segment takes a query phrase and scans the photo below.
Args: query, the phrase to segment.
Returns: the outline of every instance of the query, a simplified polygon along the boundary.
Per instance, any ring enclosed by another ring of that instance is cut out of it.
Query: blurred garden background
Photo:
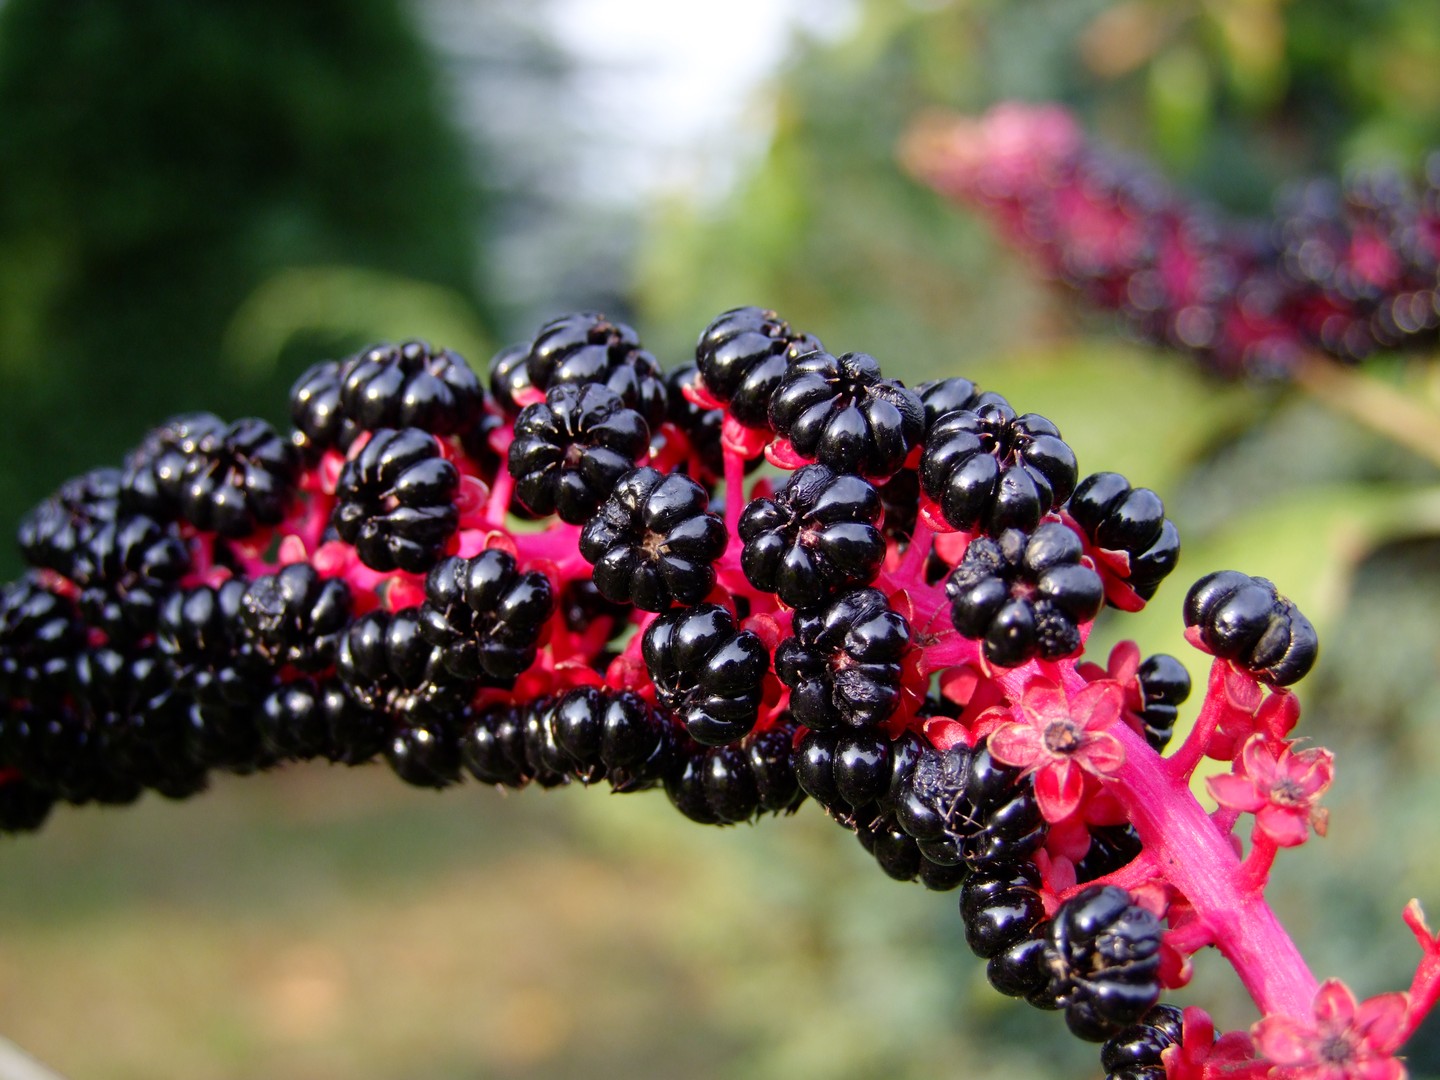
[[[975,112],[1008,98],[1065,102],[1098,138],[1148,159],[1177,184],[1233,214],[1263,214],[1287,182],[1384,163],[1415,173],[1440,142],[1440,4],[1433,0],[734,0],[722,7],[639,0],[239,0],[83,5],[0,0],[0,525],[10,536],[24,511],[67,477],[120,456],[166,415],[197,409],[286,422],[286,390],[306,365],[376,340],[421,336],[461,351],[475,367],[555,313],[594,306],[633,323],[665,366],[684,363],[711,317],[741,303],[770,306],[838,351],[868,351],[906,382],[962,374],[1057,422],[1087,472],[1112,468],[1161,493],[1186,545],[1180,569],[1145,613],[1100,626],[1097,647],[1130,636],[1206,670],[1178,633],[1185,583],[1222,566],[1272,577],[1321,627],[1322,660],[1301,689],[1308,737],[1338,755],[1330,836],[1280,861],[1271,898],[1320,975],[1343,975],[1362,996],[1407,984],[1414,957],[1399,911],[1412,895],[1440,914],[1440,473],[1386,436],[1384,420],[1361,427],[1288,386],[1221,384],[1181,359],[1123,341],[1108,320],[1078,312],[983,226],[903,175],[894,148],[910,120],[929,107]],[[722,831],[689,824],[657,793],[621,798],[575,789],[505,795],[471,784],[439,795],[407,789],[385,770],[314,767],[230,780],[185,805],[149,797],[130,810],[59,809],[40,833],[0,842],[0,1032],[69,1077],[327,1077],[1074,1078],[1100,1075],[1094,1048],[1069,1039],[1058,1019],[994,995],[965,946],[954,897],[888,881],[854,841],[807,804],[793,819]],[[1440,415],[1440,357],[1377,357],[1364,373]],[[1204,1003],[1227,1028],[1253,1019],[1226,968],[1202,956],[1186,1002]],[[1440,1031],[1423,1030],[1411,1049],[1412,1076],[1440,1076]],[[10,545],[0,551],[5,580],[20,568]]]

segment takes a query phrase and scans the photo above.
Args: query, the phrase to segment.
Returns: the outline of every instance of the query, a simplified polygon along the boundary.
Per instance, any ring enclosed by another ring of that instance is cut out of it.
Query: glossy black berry
[[[468,696],[467,685],[450,676],[442,663],[440,651],[431,645],[420,632],[418,608],[411,608],[392,613],[381,610],[372,611],[352,622],[341,640],[336,663],[337,673],[347,692],[360,705],[387,718],[396,727],[417,726],[430,719],[458,714]]]
[[[523,407],[519,400],[533,389],[529,379],[528,369],[529,343],[509,346],[493,356],[488,364],[487,370],[490,393],[507,417],[513,418]]]
[[[47,589],[37,576],[31,573],[0,587],[0,708],[10,699],[24,699],[45,708],[57,706],[63,694],[64,677],[73,658],[86,644],[86,631],[73,602]]]
[[[322,670],[333,665],[337,641],[349,622],[352,600],[349,588],[341,579],[323,579],[309,563],[295,563],[253,580],[243,593],[239,615],[246,645],[273,667],[291,665],[309,671]]]
[[[981,391],[975,383],[962,377],[951,377],[924,382],[915,387],[925,409],[926,431],[931,431],[942,417],[961,410],[975,411],[987,405],[1009,405],[1008,401],[998,393]]]
[[[738,745],[707,748],[703,761],[703,785],[707,802],[717,818],[728,823],[751,820],[760,808],[759,794],[754,775],[744,748]]]
[[[361,561],[373,570],[425,572],[435,563],[458,526],[458,513],[454,498],[460,479],[455,466],[443,456],[435,437],[417,428],[376,430],[358,452],[352,452],[339,477],[331,521],[340,537],[355,547]]]
[[[528,783],[532,775],[525,753],[525,731],[530,711],[543,703],[537,702],[527,705],[498,705],[474,714],[462,729],[459,742],[461,761],[466,770],[482,783],[518,787]]]
[[[832,765],[835,787],[841,798],[852,807],[858,808],[877,802],[888,792],[891,780],[891,741],[887,733],[877,728],[869,728],[861,730],[845,730],[836,735]]]
[[[331,448],[344,453],[362,429],[347,415],[341,405],[341,361],[327,360],[316,364],[306,370],[294,384],[290,392],[290,413],[294,430],[291,442],[310,459],[318,457],[320,452]]]
[[[883,379],[878,362],[866,354],[850,353],[837,357],[822,351],[802,356],[791,363],[770,401],[769,418],[775,432],[790,441],[800,456],[813,459],[836,471],[883,479],[899,470],[924,437],[924,408],[918,396],[896,381]]]
[[[877,490],[859,476],[835,473],[825,465],[815,464],[799,468],[772,498],[757,498],[746,507],[739,521],[739,534],[744,543],[741,561],[746,577],[756,588],[775,593],[792,608],[810,608],[844,590],[870,584],[878,574],[887,546],[878,526],[883,508]]]
[[[214,587],[204,585],[171,593],[162,607],[156,633],[156,646],[177,689],[201,702],[239,706],[256,705],[269,690],[276,673],[246,646],[241,614],[248,583],[234,577]]]
[[[125,514],[115,520],[99,522],[88,528],[72,559],[69,577],[80,589],[78,600],[82,614],[91,626],[105,631],[113,641],[131,641],[152,631],[161,605],[190,565],[190,551],[171,526],[163,526],[147,516]]]
[[[756,307],[743,307],[728,311],[717,317],[702,333],[696,346],[696,364],[705,387],[714,398],[728,405],[730,414],[746,426],[762,428],[769,425],[769,408],[772,397],[792,361],[799,357],[822,349],[821,343],[812,336],[796,332],[774,312]]]
[[[1046,942],[1043,934],[1044,924],[1039,922],[1026,936],[1017,939],[990,957],[986,966],[986,978],[996,990],[1008,996],[1028,999],[1039,1008],[1054,1008],[1055,1004],[1046,994],[1048,983],[1048,973],[1045,966]]]
[[[1102,1045],[1100,1060],[1107,1073],[1107,1080],[1165,1080],[1166,1072],[1162,1056],[1167,1049],[1180,1043],[1183,1035],[1183,1012],[1178,1007],[1161,1003],[1150,1008],[1139,1021],[1115,1034]]]
[[[535,514],[557,513],[567,524],[585,524],[620,481],[648,451],[650,429],[641,414],[626,406],[620,396],[603,385],[561,385],[549,390],[545,401],[527,406],[515,421],[515,438],[509,450],[508,468],[515,480],[517,497]]]
[[[1128,892],[1115,886],[1093,886],[1081,891],[1061,906],[1049,925],[1046,962],[1050,978],[1048,993],[1065,1009],[1067,1026],[1080,1038],[1100,1042],[1136,1022],[1156,1003],[1160,991],[1159,971],[1162,924],[1152,912],[1133,903]]]
[[[1131,862],[1143,850],[1143,844],[1132,826],[1126,823],[1112,825],[1094,826],[1090,832],[1090,845],[1086,853],[1075,865],[1077,882],[1084,883],[1114,872]]]
[[[664,474],[648,466],[633,470],[625,476],[581,532],[579,547],[581,555],[594,566],[593,581],[602,594],[616,603],[632,603],[641,610],[656,612],[668,610],[674,603],[692,605],[703,601],[715,585],[714,561],[724,552],[729,537],[721,518],[708,511],[709,499],[705,488],[683,473]]]
[[[207,412],[195,412],[172,417],[146,434],[139,446],[126,457],[122,485],[119,495],[121,503],[127,510],[143,513],[161,520],[171,520],[179,515],[184,476],[193,458],[204,455],[223,441],[228,425],[219,417]]]
[[[901,662],[910,644],[910,628],[905,618],[891,609],[883,593],[871,588],[849,591],[823,607],[797,613],[793,622],[794,636],[783,641],[776,650],[776,674],[791,690],[791,709],[797,721],[815,730],[839,726],[862,727],[880,724],[894,714],[901,701]]]
[[[835,781],[834,765],[837,743],[841,732],[809,730],[794,748],[793,763],[798,786],[828,812],[835,814],[842,812],[847,806]]]
[[[1157,654],[1142,661],[1136,673],[1143,701],[1143,708],[1138,714],[1143,726],[1147,743],[1158,752],[1162,752],[1171,740],[1178,715],[1178,707],[1190,696],[1191,682],[1187,669],[1175,658],[1167,654]]]
[[[769,667],[769,654],[756,634],[738,629],[732,612],[718,605],[706,604],[661,615],[645,631],[641,650],[661,703],[673,711],[695,740],[704,745],[721,745],[741,738],[752,730],[758,717],[764,679]]]
[[[1078,484],[1068,503],[1069,513],[1084,530],[1092,545],[1107,554],[1106,565],[1116,572],[1142,599],[1150,599],[1163,579],[1174,569],[1180,555],[1180,540],[1175,526],[1165,515],[1163,501],[1148,488],[1132,488],[1122,475],[1111,472],[1091,474]]]
[[[669,716],[654,708],[633,692],[609,695],[601,721],[600,758],[611,786],[617,792],[644,790],[663,781],[679,729]]]
[[[581,312],[558,317],[543,326],[532,343],[525,362],[530,384],[547,392],[560,385],[603,385],[618,395],[625,406],[638,412],[654,428],[665,419],[668,396],[661,371],[654,358],[640,347],[638,336],[632,328],[596,312]]]
[[[859,827],[868,835],[862,841],[875,859],[883,872],[892,879],[900,881],[913,881],[918,875],[924,862],[915,841],[888,817],[882,817]]]
[[[1081,645],[1079,625],[1095,617],[1103,601],[1103,585],[1097,572],[1081,562],[1085,550],[1078,536],[1064,524],[1052,521],[1041,524],[1032,534],[1009,528],[994,538],[980,536],[972,541],[946,585],[954,626],[964,637],[981,640],[988,661],[1002,667],[1014,667],[1034,657],[1056,659],[1073,654]]]
[[[798,782],[793,759],[796,724],[788,717],[782,717],[775,725],[761,732],[756,732],[747,737],[743,744],[755,781],[760,809],[776,813],[794,811],[805,797]]]
[[[17,535],[21,552],[27,563],[33,567],[50,569],[72,579],[76,576],[76,561],[89,538],[99,529],[114,522],[121,513],[120,498],[123,487],[121,472],[114,469],[97,469],[67,481],[53,494],[36,505],[22,518]]]
[[[382,749],[389,727],[378,715],[360,707],[347,695],[338,680],[328,679],[318,682],[308,676],[278,685],[262,702],[256,722],[263,745],[278,759],[306,760],[321,757],[354,765],[369,760]]]
[[[212,531],[228,538],[243,538],[260,527],[279,524],[295,491],[299,462],[294,446],[265,421],[253,418],[235,421],[216,436],[201,441],[197,451],[186,456],[174,492],[182,518],[203,531]]]
[[[1280,596],[1269,580],[1232,571],[1221,571],[1204,576],[1189,590],[1184,607],[1185,625],[1197,631],[1201,644],[1215,655],[1234,662],[1269,684],[1285,687],[1299,680],[1311,669],[1318,653],[1318,638],[1311,623],[1290,600]]]
[[[967,943],[977,955],[988,959],[1026,939],[1046,915],[1039,891],[1041,880],[1038,870],[1030,862],[1001,862],[987,865],[972,872],[961,888],[960,905]]]
[[[464,358],[449,350],[435,348],[422,341],[410,341],[395,345],[386,344],[373,346],[344,361],[339,370],[340,406],[346,417],[363,430],[418,428],[435,435],[464,434],[478,422],[484,409],[484,393],[481,383]]]
[[[1052,423],[1036,413],[1017,416],[1011,406],[991,401],[974,411],[963,409],[941,416],[927,435],[919,472],[924,490],[939,506],[947,522],[958,531],[984,531],[994,536],[1007,529],[1033,530],[1044,515],[1062,505],[1074,488],[1077,470],[1075,456]]]
[[[431,568],[425,583],[426,599],[419,611],[420,631],[430,644],[440,649],[442,661],[455,676],[472,679],[483,678],[507,686],[535,661],[537,642],[557,604],[549,577],[539,571],[520,572],[513,555],[492,548],[470,558],[449,556]]]
[[[460,754],[455,725],[464,723],[463,716],[427,716],[394,731],[385,747],[386,760],[399,778],[413,786],[440,789],[456,782],[460,774]]]

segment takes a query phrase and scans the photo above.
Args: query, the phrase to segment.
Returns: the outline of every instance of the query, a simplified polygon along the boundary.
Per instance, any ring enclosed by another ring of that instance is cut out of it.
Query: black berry
[[[1238,664],[1273,686],[1288,686],[1303,677],[1313,665],[1318,653],[1318,638],[1311,623],[1290,600],[1280,596],[1269,580],[1232,571],[1219,571],[1203,577],[1189,590],[1184,607],[1185,626],[1197,629],[1201,643],[1215,655]]]
[[[426,599],[419,611],[420,631],[427,641],[440,649],[442,661],[455,676],[472,679],[483,678],[507,686],[534,662],[538,640],[557,603],[549,577],[539,571],[519,572],[514,557],[494,548],[470,558],[451,556],[433,566],[425,583]]]
[[[822,349],[821,343],[809,335],[794,332],[775,312],[755,307],[743,307],[728,311],[717,317],[702,333],[696,346],[696,363],[705,387],[714,398],[728,405],[730,414],[746,426],[762,428],[770,424],[768,411],[772,397],[792,361],[798,357]]]
[[[454,465],[443,456],[435,437],[417,428],[376,430],[358,453],[352,452],[339,478],[331,521],[341,538],[355,547],[362,563],[378,571],[402,570],[425,573],[439,557],[459,523],[454,497],[460,478]]]
[[[1048,993],[1065,1009],[1067,1026],[1080,1038],[1100,1042],[1139,1020],[1157,1001],[1160,989],[1158,978],[1162,924],[1152,912],[1133,903],[1128,892],[1115,886],[1090,886],[1063,904],[1049,925],[1046,964],[1050,978]]]
[[[738,739],[752,731],[758,717],[764,679],[769,667],[769,654],[756,634],[738,629],[730,610],[711,603],[660,615],[644,632],[642,654],[662,704],[674,711],[694,739],[704,745],[721,745]]]

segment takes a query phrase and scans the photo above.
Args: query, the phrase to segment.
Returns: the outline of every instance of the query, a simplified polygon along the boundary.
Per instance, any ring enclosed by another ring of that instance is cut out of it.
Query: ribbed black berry
[[[147,516],[125,514],[116,520],[102,521],[86,529],[82,543],[74,553],[68,577],[80,587],[79,606],[87,622],[117,642],[137,639],[152,631],[161,604],[190,566],[190,552],[172,525],[163,526]]]
[[[202,531],[214,531],[229,539],[245,537],[260,527],[275,525],[282,521],[295,491],[299,462],[295,448],[265,421],[253,418],[234,421],[217,438],[202,441],[198,451],[187,456],[175,491],[181,516]]]
[[[302,678],[278,686],[263,700],[256,722],[264,745],[278,759],[307,760],[318,756],[349,765],[358,765],[370,760],[382,751],[390,732],[390,724],[386,718],[361,706],[347,694],[338,679],[328,678],[318,682],[310,678]]]
[[[440,789],[459,781],[461,762],[458,733],[465,725],[464,710],[449,715],[420,717],[393,732],[384,748],[386,760],[398,777],[412,786]]]
[[[248,583],[233,577],[214,587],[203,585],[169,594],[162,608],[156,634],[156,646],[174,680],[175,688],[199,701],[237,705],[254,705],[267,693],[275,672],[246,645],[241,613]]]
[[[531,385],[547,392],[561,385],[603,385],[618,395],[627,407],[642,415],[653,429],[665,419],[668,397],[661,370],[652,355],[642,349],[635,330],[596,312],[581,312],[558,317],[542,326],[531,346],[525,363]]]
[[[878,573],[886,551],[885,538],[877,527],[882,513],[881,499],[875,488],[857,475],[837,474],[823,464],[813,464],[795,471],[773,498],[757,498],[746,507],[739,521],[739,534],[744,543],[741,561],[746,576],[756,588],[775,593],[792,608],[810,608],[844,590],[870,584]]]
[[[168,521],[179,515],[184,486],[183,478],[193,458],[207,454],[223,442],[228,425],[219,417],[207,412],[193,412],[172,417],[146,434],[139,445],[126,458],[119,498],[125,509]]]
[[[797,724],[787,713],[765,731],[753,733],[744,740],[743,744],[755,781],[760,808],[773,813],[793,812],[806,797],[799,785],[794,768],[793,751]]]
[[[709,603],[660,615],[644,632],[642,654],[661,703],[673,711],[695,740],[704,745],[721,745],[741,738],[752,730],[758,717],[764,679],[769,667],[769,654],[755,633],[739,630],[730,610]]]
[[[1062,905],[1049,925],[1045,962],[1050,978],[1048,993],[1065,1009],[1067,1026],[1080,1038],[1101,1042],[1139,1020],[1156,1002],[1160,993],[1159,972],[1162,924],[1152,912],[1133,903],[1125,889],[1109,885],[1087,887]]]
[[[347,415],[341,405],[341,361],[329,360],[318,363],[307,369],[293,385],[290,392],[290,412],[294,431],[291,442],[309,458],[316,458],[323,450],[334,449],[344,453],[362,429]]]
[[[962,410],[975,411],[987,405],[1010,405],[1000,393],[981,391],[975,383],[962,377],[950,377],[945,379],[923,382],[915,388],[924,406],[927,432],[934,428],[940,419],[948,414]]]
[[[709,499],[705,488],[685,474],[666,474],[647,466],[627,473],[580,534],[579,551],[594,566],[593,579],[599,591],[612,601],[633,603],[639,610],[662,612],[676,603],[692,605],[703,601],[715,584],[714,562],[724,551],[729,537],[721,517],[708,512]]]
[[[875,358],[859,353],[848,353],[839,357],[816,351],[791,362],[770,401],[769,418],[774,431],[790,441],[798,453],[838,471],[883,479],[899,470],[924,437],[924,408],[916,394],[897,381],[884,379]]]
[[[370,347],[344,361],[339,370],[340,406],[346,417],[363,430],[418,428],[435,435],[465,434],[479,421],[484,408],[484,391],[479,380],[464,358],[449,350],[434,348],[422,341],[408,341],[397,345],[385,344]]]
[[[731,309],[717,317],[701,334],[696,347],[696,363],[705,387],[714,398],[728,405],[730,414],[747,426],[761,428],[769,426],[769,408],[772,397],[792,361],[799,357],[823,349],[821,343],[812,336],[796,332],[774,312],[756,307]]]
[[[347,460],[338,480],[331,522],[342,539],[354,546],[363,564],[378,571],[402,570],[425,573],[436,561],[459,524],[454,497],[460,480],[455,466],[443,456],[435,437],[417,428],[375,430],[361,449]]]
[[[1216,656],[1235,662],[1268,684],[1285,687],[1299,680],[1311,669],[1318,653],[1318,638],[1311,623],[1290,600],[1280,596],[1272,582],[1233,571],[1221,571],[1204,576],[1189,590],[1184,607],[1185,626],[1198,629],[1201,642]]]
[[[651,431],[641,414],[626,406],[620,396],[603,385],[589,384],[578,386],[566,384],[551,388],[544,402],[527,406],[515,420],[515,438],[509,450],[508,469],[514,478],[517,497],[536,514],[557,513],[567,524],[585,524],[623,477],[647,451]]]
[[[295,563],[253,580],[244,592],[240,607],[240,621],[246,645],[273,667],[292,665],[310,672],[333,666],[337,643],[350,618],[352,599],[349,587],[340,579],[324,579],[309,563]]]
[[[1045,917],[1044,905],[1039,892],[1041,881],[1039,871],[1029,862],[1002,862],[987,864],[973,871],[961,887],[960,906],[967,943],[977,955],[988,959],[1026,939]]]
[[[1162,752],[1171,740],[1178,715],[1178,706],[1188,698],[1191,690],[1190,675],[1181,662],[1169,654],[1156,654],[1143,661],[1136,672],[1145,706],[1139,713],[1147,743],[1158,752]]]
[[[1163,1053],[1172,1046],[1180,1044],[1183,1033],[1183,1012],[1179,1007],[1161,1003],[1150,1008],[1139,1021],[1114,1035],[1102,1046],[1100,1060],[1107,1073],[1106,1080],[1165,1080],[1166,1072],[1162,1058]]]
[[[707,409],[695,404],[685,394],[685,388],[700,385],[700,375],[695,364],[687,364],[670,371],[666,378],[668,401],[667,421],[682,433],[689,445],[690,458],[677,463],[678,467],[709,485],[724,475],[722,432],[725,413],[720,409]],[[747,468],[757,467],[763,459],[758,457],[747,464]]]
[[[1110,825],[1095,826],[1090,829],[1090,845],[1085,855],[1075,865],[1077,882],[1084,883],[1109,874],[1125,866],[1141,853],[1143,845],[1133,826],[1126,823]]]
[[[1076,457],[1050,421],[1035,413],[1017,416],[1009,405],[991,401],[974,411],[964,409],[943,415],[927,434],[919,472],[924,492],[938,504],[946,521],[955,529],[997,535],[1007,529],[1033,530],[1043,516],[1064,503],[1076,485]]]
[[[73,602],[48,590],[36,575],[29,573],[0,588],[0,703],[15,699],[24,699],[46,709],[58,705],[62,697],[65,674],[73,658],[86,643],[85,629]]]
[[[993,538],[981,536],[972,541],[946,585],[954,625],[964,637],[981,640],[989,662],[1011,668],[1037,656],[1052,660],[1073,654],[1081,647],[1079,625],[1095,617],[1103,601],[1103,585],[1097,572],[1081,562],[1085,550],[1079,537],[1067,526],[1054,521],[1043,523],[1031,533],[1009,528]]]
[[[508,685],[534,662],[537,644],[548,619],[555,612],[556,602],[550,579],[540,571],[519,572],[514,556],[492,548],[470,558],[449,556],[430,570],[425,583],[426,599],[419,611],[420,631],[429,643],[439,648],[444,665],[455,675],[471,679],[483,678],[500,685]]]
[[[418,608],[411,608],[392,613],[381,610],[373,611],[353,621],[341,640],[336,663],[337,674],[352,698],[360,705],[389,719],[397,727],[418,726],[430,720],[458,716],[468,696],[468,685],[449,674],[441,661],[441,651],[430,644],[420,632]]]
[[[901,701],[901,662],[910,644],[910,628],[904,617],[892,610],[882,592],[871,588],[849,591],[823,607],[797,613],[793,622],[794,635],[780,643],[775,655],[776,674],[791,690],[791,709],[797,721],[815,730],[838,726],[859,727],[880,724],[894,714]]]
[[[1107,552],[1122,553],[1127,557],[1129,571],[1120,575],[1142,599],[1150,599],[1163,579],[1174,569],[1180,555],[1180,540],[1175,526],[1165,515],[1163,501],[1148,488],[1132,488],[1122,475],[1111,472],[1091,474],[1080,482],[1071,496],[1067,508],[1070,514],[1085,531],[1092,545]]]
[[[518,787],[528,783],[532,775],[525,757],[525,729],[529,713],[538,703],[498,705],[474,714],[462,730],[459,745],[462,763],[468,772],[482,783]]]
[[[493,356],[489,362],[487,370],[490,393],[506,415],[512,418],[520,412],[522,405],[516,399],[532,389],[528,372],[529,343],[509,346]]]
[[[32,508],[21,520],[17,536],[22,555],[30,566],[54,570],[66,577],[75,578],[76,560],[88,539],[96,530],[115,521],[120,514],[120,497],[124,488],[121,472],[115,469],[97,469],[67,481],[53,494]]]
[[[925,861],[921,855],[915,841],[894,822],[893,817],[881,816],[870,821],[860,823],[857,828],[857,835],[885,874],[896,881],[913,881],[919,874]]]

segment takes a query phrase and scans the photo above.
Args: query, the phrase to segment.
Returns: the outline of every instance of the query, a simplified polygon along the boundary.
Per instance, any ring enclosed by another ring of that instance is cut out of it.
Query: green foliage
[[[0,369],[10,406],[0,438],[0,530],[10,534],[20,513],[66,476],[118,458],[148,427],[174,412],[207,407],[228,417],[256,413],[279,420],[295,364],[240,368],[223,362],[224,336],[245,298],[282,270],[315,266],[361,266],[447,291],[474,324],[488,321],[475,304],[475,238],[483,207],[462,143],[444,115],[438,74],[398,0],[227,0],[215,4],[177,5],[159,0],[81,8],[35,0],[10,0],[0,11],[0,229]],[[330,325],[311,346],[353,347],[371,327]],[[423,310],[415,311],[407,334],[424,334]],[[8,551],[0,567],[8,578],[15,568]]]

